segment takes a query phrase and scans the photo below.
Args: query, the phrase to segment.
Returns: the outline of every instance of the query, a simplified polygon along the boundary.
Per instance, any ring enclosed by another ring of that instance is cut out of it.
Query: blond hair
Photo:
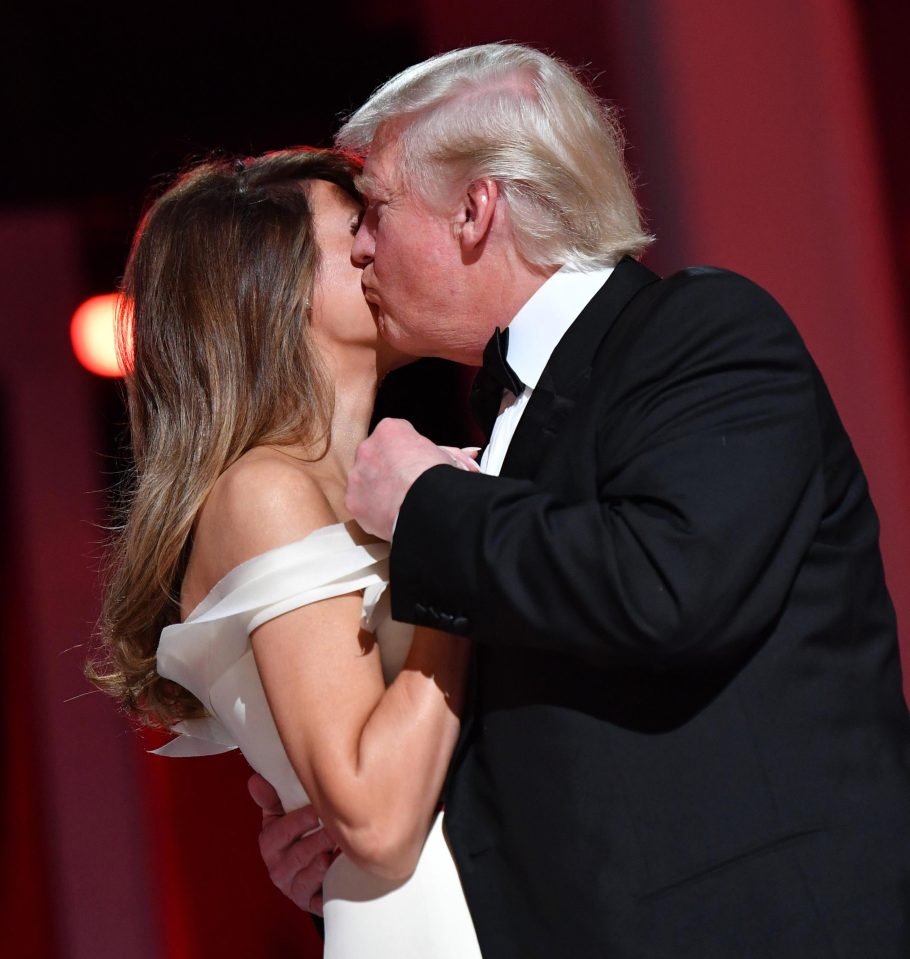
[[[623,157],[623,137],[614,109],[599,101],[563,61],[518,44],[489,44],[447,52],[411,67],[386,82],[344,124],[335,140],[339,147],[365,156],[374,142],[393,134],[399,147],[400,170],[413,192],[430,206],[439,206],[445,193],[485,176],[497,181],[508,205],[517,248],[529,264],[546,266],[567,264],[583,270],[612,265],[623,255],[639,255],[654,238],[645,232]]]
[[[204,162],[185,173],[151,206],[136,234],[125,272],[123,294],[132,314],[132,352],[127,387],[134,467],[126,481],[122,520],[111,547],[99,630],[100,654],[86,666],[86,674],[99,687],[120,699],[128,712],[147,722],[164,725],[205,712],[201,704],[186,690],[156,674],[155,657],[161,628],[180,620],[180,587],[191,546],[195,517],[221,473],[251,447],[267,443],[327,443],[334,394],[310,337],[306,316],[318,265],[318,252],[305,182],[314,178],[332,181],[356,197],[353,180],[360,164],[338,153],[300,148],[248,160]],[[128,317],[123,314],[119,324],[124,348]]]

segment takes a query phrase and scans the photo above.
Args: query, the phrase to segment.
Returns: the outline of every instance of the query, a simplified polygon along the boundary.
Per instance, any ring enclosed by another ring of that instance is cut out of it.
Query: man
[[[384,421],[360,450],[349,480],[348,506],[365,529],[392,541],[391,590],[395,618],[463,634],[475,643],[471,699],[446,792],[445,821],[484,957],[603,956],[612,959],[738,957],[905,957],[910,954],[910,725],[902,696],[894,614],[884,585],[875,517],[862,472],[817,371],[789,319],[768,295],[741,277],[713,269],[691,269],[662,280],[629,258],[646,246],[612,121],[563,65],[531,49],[502,45],[460,50],[409,69],[380,89],[340,132],[339,145],[367,154],[362,187],[369,204],[352,250],[383,335],[405,351],[480,364],[476,401],[496,423],[478,475],[454,468],[447,456],[401,421]],[[277,882],[309,896],[320,869],[292,839],[298,814],[265,829],[262,849]]]

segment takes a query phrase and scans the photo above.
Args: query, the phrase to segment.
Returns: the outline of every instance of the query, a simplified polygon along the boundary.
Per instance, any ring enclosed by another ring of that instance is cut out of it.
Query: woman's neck
[[[337,466],[345,477],[353,465],[358,446],[367,437],[379,383],[379,378],[374,366],[355,370],[339,371],[335,377],[335,402],[330,434],[330,444],[326,459]]]
[[[312,444],[275,447],[279,451],[301,462],[310,476],[317,482],[341,521],[350,518],[344,503],[348,473],[353,465],[359,444],[367,437],[380,378],[376,368],[376,351],[351,351],[340,356],[329,354],[325,357],[328,379],[335,384],[334,407],[327,444],[324,438]]]

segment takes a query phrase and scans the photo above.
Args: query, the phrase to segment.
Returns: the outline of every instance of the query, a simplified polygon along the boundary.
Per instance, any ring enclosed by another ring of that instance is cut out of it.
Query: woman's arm
[[[300,608],[261,625],[252,635],[253,650],[263,685],[287,755],[323,822],[346,854],[361,867],[386,878],[401,879],[412,873],[429,828],[457,737],[470,646],[461,638],[418,628],[403,670],[386,689],[375,639],[360,629],[362,597],[356,592]],[[264,461],[229,478],[203,511],[195,545],[201,562],[211,561],[205,578],[213,583],[232,566],[265,550],[302,537],[338,520],[319,488],[295,467]]]
[[[357,594],[304,607],[262,626],[254,635],[253,644],[259,670],[286,752],[321,818],[344,852],[361,867],[390,879],[406,878],[413,870],[430,825],[458,733],[458,719],[469,646],[463,639],[418,628],[402,673],[385,689],[376,650],[363,654],[357,634],[361,598]]]

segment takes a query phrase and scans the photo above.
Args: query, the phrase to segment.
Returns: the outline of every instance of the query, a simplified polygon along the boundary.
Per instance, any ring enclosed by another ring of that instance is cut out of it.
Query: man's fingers
[[[259,838],[259,844],[262,857],[271,870],[271,863],[284,855],[285,851],[308,833],[315,835],[324,834],[315,811],[311,805],[284,815],[273,818],[264,813],[264,823]],[[327,837],[326,842],[331,843],[331,839]]]
[[[410,487],[421,474],[434,465],[447,463],[469,469],[470,458],[459,452],[456,456],[443,452],[430,440],[416,432],[411,424],[404,420],[384,419],[377,426],[370,437],[359,445],[353,467],[348,474],[345,503],[347,508],[363,530],[389,542],[402,503]]]
[[[287,895],[297,901],[302,894],[301,890],[308,890],[310,896],[320,888],[332,854],[324,849],[311,848],[294,856],[290,854],[276,861],[269,872],[272,882]]]
[[[269,875],[274,885],[290,898],[301,908],[312,911],[310,901],[321,889],[325,874],[334,857],[334,851],[323,830],[299,841],[286,850],[285,854],[267,865],[269,866]]]
[[[247,786],[250,794],[254,801],[262,810],[264,816],[280,816],[284,814],[284,810],[277,793],[274,788],[268,781],[258,774],[254,773],[248,781]]]
[[[248,791],[263,813],[263,826],[259,836],[260,852],[272,882],[300,908],[321,915],[323,906],[321,889],[324,875],[335,854],[335,841],[321,825],[314,808],[310,805],[285,814],[278,796],[273,787],[259,775],[253,775],[248,782]]]
[[[322,885],[325,874],[332,860],[331,853],[323,853],[313,864],[309,870],[297,873],[290,881],[284,892],[299,908],[321,916],[323,912],[323,900]]]
[[[416,437],[420,436],[409,420],[400,418],[386,417],[379,422],[374,430],[372,435],[376,435],[398,439],[405,437]]]

